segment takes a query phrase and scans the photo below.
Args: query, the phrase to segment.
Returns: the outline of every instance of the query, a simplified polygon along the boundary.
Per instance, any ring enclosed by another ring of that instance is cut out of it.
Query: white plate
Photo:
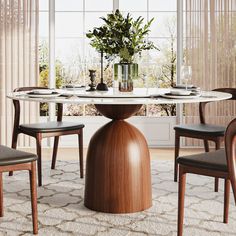
[[[197,98],[201,96],[200,94],[192,95],[184,95],[186,96],[180,95],[174,95],[167,93],[169,94],[163,94],[160,96],[165,98],[180,99],[188,99]]]
[[[172,95],[183,95],[184,96],[189,95],[193,92],[190,90],[185,90],[180,89],[176,90],[171,90],[170,93]]]
[[[47,95],[51,94],[55,92],[54,90],[46,89],[35,89],[29,92],[34,93],[38,95],[39,94],[43,94]]]
[[[53,98],[57,97],[61,95],[60,93],[56,93],[52,94],[26,94],[28,97],[33,98]]]

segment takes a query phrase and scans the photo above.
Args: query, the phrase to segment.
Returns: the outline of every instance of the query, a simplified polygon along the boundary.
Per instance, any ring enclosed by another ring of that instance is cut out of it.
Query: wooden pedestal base
[[[140,109],[141,105],[96,105],[97,109],[104,115],[114,119],[98,130],[91,139],[88,150],[86,169],[85,200],[85,206],[96,211],[112,213],[128,213],[142,211],[152,206],[151,191],[150,156],[146,141],[141,132],[136,128],[120,118],[127,118]]]

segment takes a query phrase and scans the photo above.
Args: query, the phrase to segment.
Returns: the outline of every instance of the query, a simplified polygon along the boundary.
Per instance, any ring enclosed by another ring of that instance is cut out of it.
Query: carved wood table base
[[[135,114],[140,109],[142,105],[95,105],[98,111],[105,116],[112,119],[112,121],[103,126],[95,133],[90,142],[88,150],[86,168],[85,197],[85,206],[96,211],[111,213],[129,213],[142,211],[152,206],[151,178],[150,167],[150,158],[147,143],[142,133],[136,127],[123,120]]]

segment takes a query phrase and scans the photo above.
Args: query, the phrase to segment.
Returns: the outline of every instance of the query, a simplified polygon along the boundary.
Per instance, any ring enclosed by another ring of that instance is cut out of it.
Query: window
[[[165,1],[161,0],[137,0],[134,5],[131,1],[121,0],[119,2],[121,11],[126,14],[129,12],[135,17],[142,16],[147,21],[154,18],[149,37],[161,51],[151,50],[143,54],[141,71],[141,75],[147,75],[147,87],[169,87],[176,83],[176,55],[177,27],[176,23],[177,19],[177,0],[169,0]],[[146,109],[146,116],[176,116],[176,105],[148,105]]]
[[[98,1],[90,0],[55,0],[55,24],[56,78],[56,86],[60,87],[64,84],[72,82],[82,85],[88,84],[88,69],[93,69],[97,70],[97,78],[99,78],[100,68],[100,59],[98,53],[89,45],[89,41],[86,37],[86,32],[96,26],[100,26],[101,21],[99,17],[104,16],[113,10],[113,1],[109,0],[102,0]],[[168,87],[176,82],[176,21],[177,11],[176,0],[137,0],[134,5],[133,1],[122,0],[118,0],[114,2],[119,4],[119,9],[125,14],[130,13],[135,18],[142,15],[146,21],[155,18],[149,36],[150,38],[161,51],[153,50],[143,53],[139,65],[140,80],[136,86],[147,86],[152,87],[156,86],[163,87]],[[47,85],[48,81],[48,17],[49,12],[48,5],[48,0],[44,0],[40,2],[40,81],[41,85]],[[172,116],[176,114],[175,105],[150,105],[144,106],[138,114],[144,116]],[[93,105],[68,105],[65,109],[65,115],[72,116],[84,116],[99,115]],[[112,80],[112,66],[105,71],[104,77],[107,83],[111,86]],[[41,114],[47,114],[47,104],[41,104]],[[142,78],[147,78],[146,85],[143,82]]]
[[[48,25],[49,19],[49,4],[48,0],[42,0],[40,1],[39,2],[39,74],[40,72],[39,78],[39,82],[40,86],[48,86],[49,76],[49,63],[48,58],[49,52],[48,54],[49,44],[49,23]],[[48,104],[46,103],[41,103],[40,106],[40,115],[43,116],[48,115]]]

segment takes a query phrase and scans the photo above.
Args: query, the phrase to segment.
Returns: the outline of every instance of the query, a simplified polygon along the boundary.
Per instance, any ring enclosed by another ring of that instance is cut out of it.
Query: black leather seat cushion
[[[208,124],[189,124],[187,125],[179,125],[174,127],[175,130],[177,131],[190,132],[193,134],[205,135],[220,136],[224,136],[224,135],[226,128],[226,127],[214,125]]]
[[[23,131],[38,132],[42,133],[55,132],[66,131],[71,130],[75,130],[83,128],[84,126],[85,125],[71,122],[62,122],[52,121],[54,122],[40,123],[28,124],[24,124],[20,125],[20,129]]]
[[[227,163],[225,151],[226,150],[223,149],[219,150],[210,152],[192,155],[185,156],[179,157],[177,158],[177,162],[184,165],[213,170],[222,171],[227,172],[228,171],[227,167]]]
[[[20,164],[30,162],[37,160],[37,155],[26,152],[21,151],[10,148],[9,148],[5,146],[0,145],[0,166],[4,166],[11,165]]]

